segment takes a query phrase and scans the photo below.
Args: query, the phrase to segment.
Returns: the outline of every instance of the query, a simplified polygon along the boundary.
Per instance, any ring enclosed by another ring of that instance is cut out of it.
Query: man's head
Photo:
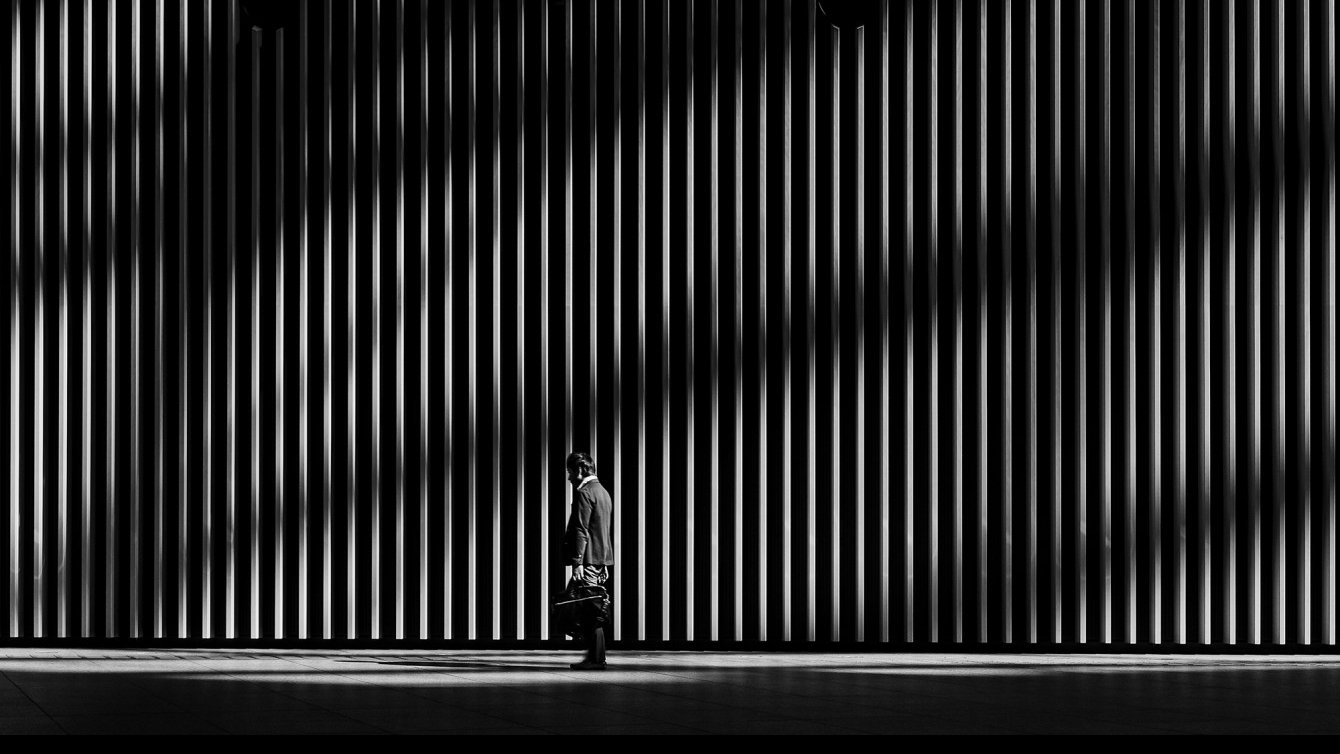
[[[577,485],[585,478],[596,473],[596,467],[593,458],[587,452],[574,452],[569,454],[566,461],[567,477],[571,484]]]

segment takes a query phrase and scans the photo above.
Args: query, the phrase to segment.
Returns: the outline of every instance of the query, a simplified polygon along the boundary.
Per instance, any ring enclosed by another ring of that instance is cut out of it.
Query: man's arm
[[[568,565],[581,565],[590,540],[590,521],[592,506],[588,497],[579,490],[574,497],[573,508],[569,525],[570,534],[573,544],[573,552]]]

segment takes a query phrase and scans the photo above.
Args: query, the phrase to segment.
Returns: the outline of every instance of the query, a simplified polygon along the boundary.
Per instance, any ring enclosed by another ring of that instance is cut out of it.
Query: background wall
[[[569,497],[561,462],[569,449],[591,449],[617,502],[617,638],[654,645],[825,644],[1336,646],[1334,8],[1329,2],[932,2],[404,0],[267,3],[154,1],[18,0],[7,6],[8,237],[3,542],[10,640],[362,640],[540,641],[549,638],[546,600],[564,581],[559,545]]]

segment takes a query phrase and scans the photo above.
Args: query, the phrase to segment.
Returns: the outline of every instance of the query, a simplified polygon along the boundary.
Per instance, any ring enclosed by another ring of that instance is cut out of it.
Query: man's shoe
[[[606,662],[586,661],[576,663],[571,663],[570,668],[574,670],[602,670],[606,669]]]

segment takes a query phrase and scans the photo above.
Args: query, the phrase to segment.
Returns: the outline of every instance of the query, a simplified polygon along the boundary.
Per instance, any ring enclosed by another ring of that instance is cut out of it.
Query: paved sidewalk
[[[571,672],[574,652],[514,651],[21,649],[0,647],[0,734],[217,734],[440,733],[451,734],[843,734],[1171,733],[1241,734],[1340,733],[1340,657],[1240,656],[770,653],[744,652],[615,652],[606,672]]]

